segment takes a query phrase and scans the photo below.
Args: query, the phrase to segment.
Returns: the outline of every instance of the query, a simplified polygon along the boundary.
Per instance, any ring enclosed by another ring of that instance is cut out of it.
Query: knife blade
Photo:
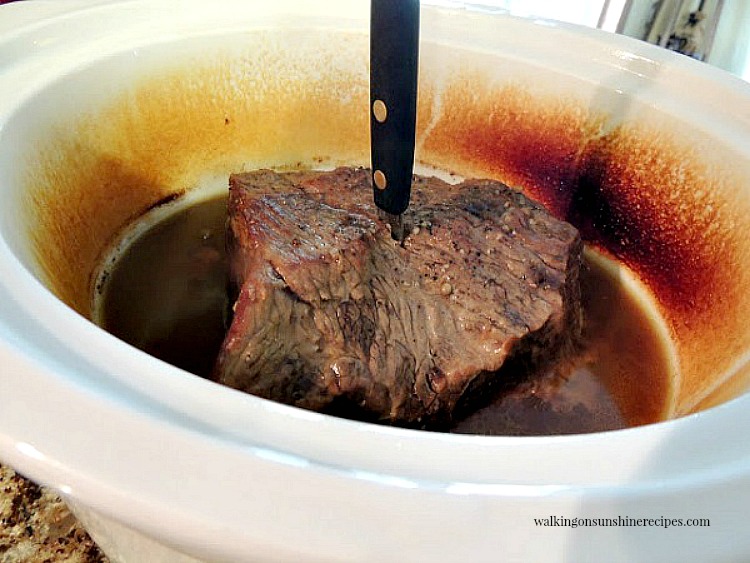
[[[371,164],[374,199],[382,218],[390,224],[393,238],[403,243],[405,231],[402,215],[409,205],[414,162],[416,122],[419,45],[420,0],[371,0],[370,51],[370,108]]]

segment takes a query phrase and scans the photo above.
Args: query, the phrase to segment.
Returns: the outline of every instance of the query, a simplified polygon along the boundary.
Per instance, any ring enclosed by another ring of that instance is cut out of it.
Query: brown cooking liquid
[[[666,348],[642,307],[617,276],[594,260],[589,251],[582,274],[582,290],[585,315],[584,346],[576,357],[542,373],[530,375],[504,388],[492,402],[455,424],[451,431],[461,433],[507,435],[568,434],[609,430],[655,422],[664,418],[671,379],[670,362]],[[110,332],[148,353],[195,374],[205,376],[209,374],[225,333],[224,322],[228,307],[226,287],[227,263],[224,244],[226,213],[226,197],[221,197],[192,205],[161,222],[136,241],[122,257],[108,279],[102,307],[102,325]]]

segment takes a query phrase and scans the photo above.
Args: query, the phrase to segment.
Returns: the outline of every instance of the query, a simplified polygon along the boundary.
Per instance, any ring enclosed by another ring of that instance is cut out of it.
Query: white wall
[[[708,62],[735,74],[750,82],[750,0],[725,0],[721,16]]]
[[[506,9],[512,14],[527,17],[542,17],[562,21],[582,24],[592,27],[596,27],[606,0],[466,0],[468,4],[475,4],[490,5]]]
[[[486,5],[506,9],[512,14],[525,17],[541,17],[596,27],[605,7],[611,13],[613,21],[604,21],[603,29],[614,31],[617,26],[617,18],[627,0],[465,0],[466,4]],[[716,33],[712,49],[707,62],[729,71],[750,82],[750,0],[724,0],[723,10]],[[640,31],[637,27],[648,17],[653,0],[630,0],[631,8],[630,29],[626,26],[623,32],[632,36],[638,36]],[[689,7],[694,3],[689,1],[684,4]]]

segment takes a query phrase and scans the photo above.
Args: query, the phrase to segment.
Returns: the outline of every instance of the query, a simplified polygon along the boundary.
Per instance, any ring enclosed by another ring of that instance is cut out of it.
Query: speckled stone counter
[[[61,561],[76,563],[102,563],[109,562],[56,494],[25,479],[6,466],[0,465],[0,563],[51,563]]]

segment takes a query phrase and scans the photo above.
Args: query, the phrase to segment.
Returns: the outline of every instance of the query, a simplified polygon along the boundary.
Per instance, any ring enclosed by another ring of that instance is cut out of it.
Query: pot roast
[[[403,218],[410,234],[402,245],[394,241],[372,202],[370,175],[366,169],[340,168],[334,171],[278,173],[266,170],[230,176],[228,243],[231,279],[236,297],[233,318],[213,372],[214,380],[249,393],[308,409],[409,426],[450,422],[457,407],[471,402],[512,370],[527,370],[556,359],[581,332],[579,273],[583,247],[576,228],[551,216],[543,207],[500,182],[470,179],[454,186],[436,178],[415,177],[411,206]]]

